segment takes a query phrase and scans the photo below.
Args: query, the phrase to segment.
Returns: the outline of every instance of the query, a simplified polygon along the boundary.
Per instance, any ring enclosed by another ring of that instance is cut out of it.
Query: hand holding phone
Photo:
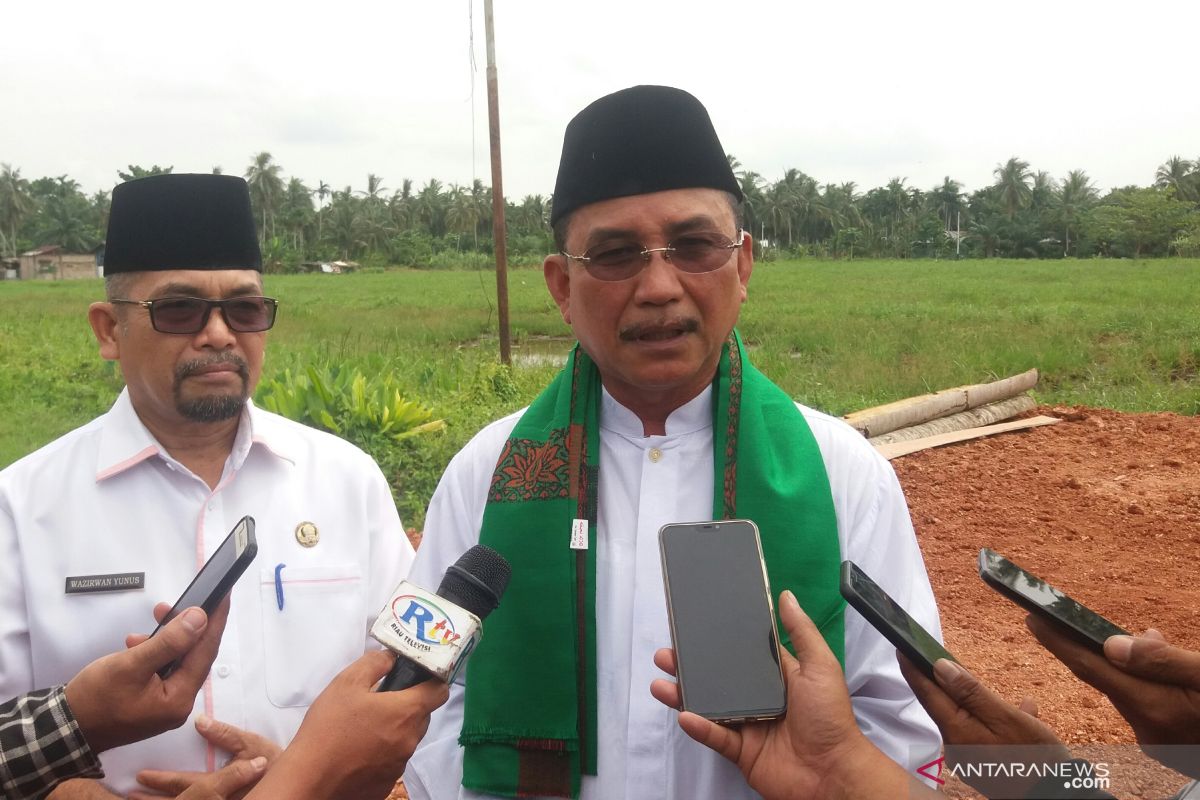
[[[840,589],[842,595],[869,623],[895,646],[929,678],[933,680],[933,665],[940,659],[957,660],[940,643],[908,614],[904,609],[854,563],[848,560],[842,563]]]
[[[1081,643],[1098,653],[1103,653],[1104,640],[1115,635],[1130,635],[1126,631],[1062,592],[1042,579],[1026,571],[999,554],[987,548],[981,548],[979,555],[979,574],[987,584],[1015,603],[1050,621]]]
[[[777,718],[786,711],[786,691],[782,673],[774,612],[757,527],[747,519],[664,525],[659,534],[669,618],[683,709],[717,722],[739,722]]]
[[[199,607],[210,616],[252,561],[257,553],[254,518],[245,515],[236,525],[171,608],[151,635],[158,633],[163,627],[187,608]],[[165,680],[178,666],[180,662],[174,661],[159,670],[158,675]]]

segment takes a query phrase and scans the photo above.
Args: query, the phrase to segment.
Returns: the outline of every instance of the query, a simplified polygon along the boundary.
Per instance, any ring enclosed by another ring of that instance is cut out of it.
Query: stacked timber
[[[1002,432],[1058,422],[1055,418],[1037,417],[1011,422],[1004,422],[1035,408],[1036,402],[1026,393],[1037,385],[1038,370],[1032,369],[1024,373],[988,383],[957,387],[851,413],[843,418],[861,433],[889,459],[928,448]]]

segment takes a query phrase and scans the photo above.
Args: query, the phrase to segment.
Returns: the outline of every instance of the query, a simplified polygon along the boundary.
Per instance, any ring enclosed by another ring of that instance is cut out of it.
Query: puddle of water
[[[515,367],[537,367],[550,366],[559,367],[565,364],[567,357],[575,343],[574,337],[556,336],[543,336],[539,337],[527,337],[512,345],[512,360]],[[497,345],[494,339],[477,341],[477,346],[495,349]]]

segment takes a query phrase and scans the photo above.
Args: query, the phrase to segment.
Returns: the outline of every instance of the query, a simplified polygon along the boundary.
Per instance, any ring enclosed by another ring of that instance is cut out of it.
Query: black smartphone
[[[957,661],[935,638],[918,623],[889,595],[855,564],[847,559],[841,565],[840,592],[847,602],[861,614],[865,619],[928,677],[933,680],[933,664],[941,658]]]
[[[1042,579],[1024,570],[1006,558],[987,548],[981,548],[979,555],[979,575],[986,583],[1012,601],[1032,612],[1049,619],[1074,638],[1097,652],[1103,652],[1103,643],[1109,637],[1115,635],[1129,635],[1128,632],[1076,601]]]
[[[782,672],[772,599],[757,527],[748,519],[665,525],[659,535],[668,613],[683,708],[717,722],[736,722],[777,718],[786,711],[786,691]]]
[[[174,604],[163,620],[155,629],[151,636],[189,607],[199,607],[209,614],[213,612],[256,556],[257,550],[254,518],[245,515],[231,531]],[[163,667],[157,673],[164,679],[178,668],[178,660]]]

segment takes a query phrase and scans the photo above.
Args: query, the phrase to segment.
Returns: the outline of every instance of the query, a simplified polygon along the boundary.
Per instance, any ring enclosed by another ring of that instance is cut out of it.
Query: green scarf
[[[597,530],[596,525],[601,380],[592,360],[577,345],[561,374],[532,402],[513,430],[493,473],[479,539],[509,559],[513,576],[501,605],[487,620],[485,635],[471,658],[461,742],[465,748],[463,785],[471,790],[503,796],[579,797],[582,774],[597,774],[595,599]],[[749,518],[759,526],[773,594],[791,588],[840,661],[844,651],[843,602],[838,589],[841,555],[830,488],[816,440],[792,400],[749,363],[736,331],[725,344],[714,384],[714,519]],[[573,519],[588,520],[589,548],[569,549]],[[790,640],[780,625],[781,641],[791,650]]]

